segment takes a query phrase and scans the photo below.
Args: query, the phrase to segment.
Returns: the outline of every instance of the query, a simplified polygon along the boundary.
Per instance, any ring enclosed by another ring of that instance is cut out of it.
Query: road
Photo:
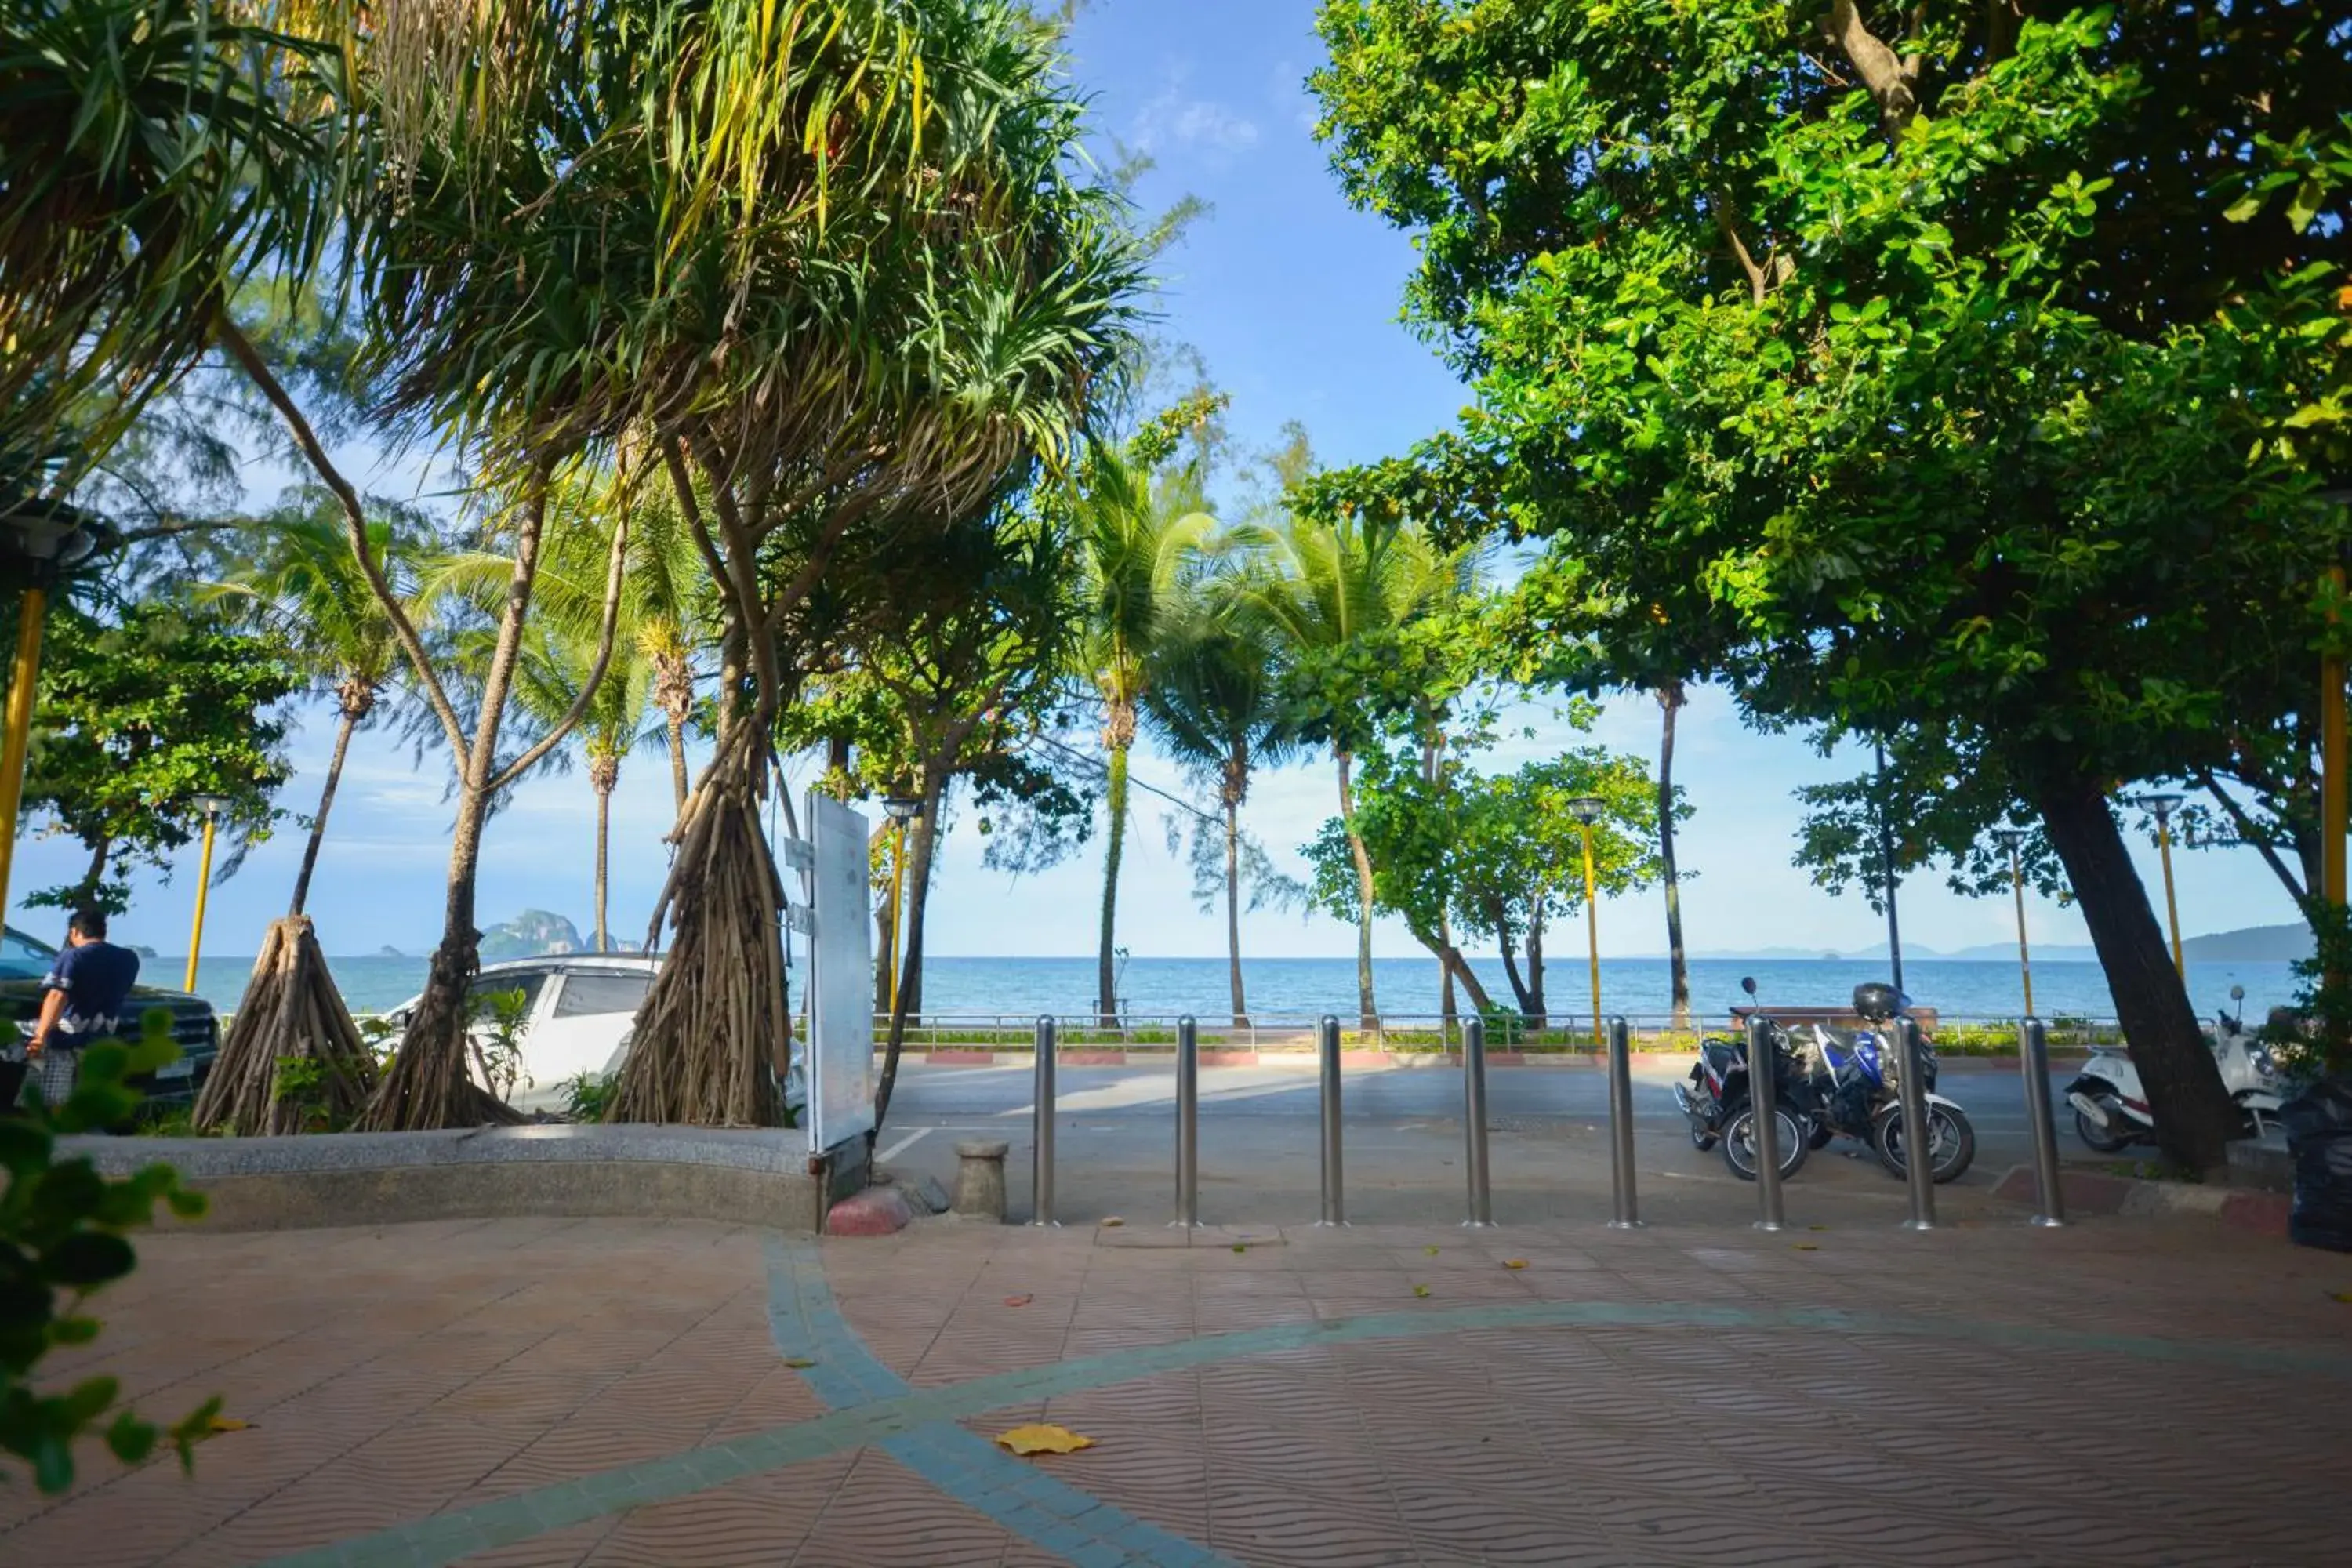
[[[1276,1225],[1312,1220],[1319,1206],[1318,1091],[1313,1058],[1202,1070],[1201,1152],[1202,1217],[1212,1223]],[[1435,1065],[1350,1069],[1342,1085],[1349,1217],[1412,1224],[1463,1211],[1465,1181],[1459,1069]],[[1605,1074],[1589,1068],[1493,1068],[1488,1071],[1492,1177],[1497,1219],[1531,1223],[1609,1212]],[[1172,1204],[1173,1065],[1063,1068],[1056,1101],[1058,1216],[1066,1222],[1114,1215],[1164,1220]],[[999,1137],[1013,1145],[1007,1169],[1015,1218],[1029,1215],[1033,1077],[1023,1066],[906,1068],[877,1148],[886,1167],[930,1175],[951,1186],[959,1140]],[[1753,1187],[1734,1179],[1718,1155],[1694,1150],[1668,1090],[1681,1072],[1654,1067],[1635,1070],[1637,1163],[1645,1215],[1743,1221],[1754,1215]],[[1972,1171],[1938,1192],[1949,1216],[1994,1214],[1989,1188],[2011,1167],[2029,1162],[2025,1110],[2014,1065],[1946,1067],[1938,1089],[1967,1108],[1979,1141]],[[1850,1213],[1901,1212],[1905,1188],[1855,1142],[1843,1139],[1816,1153],[1787,1186],[1791,1221],[1814,1198]]]

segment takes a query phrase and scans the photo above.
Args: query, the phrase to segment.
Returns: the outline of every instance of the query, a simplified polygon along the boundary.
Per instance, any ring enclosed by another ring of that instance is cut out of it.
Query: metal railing
[[[1936,1227],[1933,1144],[1919,1029],[1907,1018],[1897,1029],[1897,1091],[1908,1205],[1904,1228],[1925,1233]],[[2020,1022],[2021,1080],[2028,1114],[2038,1201],[2030,1226],[2051,1229],[2065,1223],[2048,1078],[2047,1026],[2030,1017]],[[1338,1018],[1326,1014],[1314,1027],[1318,1075],[1320,1226],[1346,1226],[1343,1033]],[[1609,1229],[1639,1229],[1629,1019],[1605,1019],[1612,1201]],[[1463,1064],[1466,1227],[1494,1226],[1484,1022],[1465,1019]],[[1199,1226],[1200,1032],[1193,1017],[1177,1017],[1174,1227]],[[1032,1023],[1034,1084],[1033,1120],[1034,1226],[1057,1225],[1055,1121],[1059,1034],[1056,1019],[1041,1016]],[[1756,1229],[1777,1233],[1786,1227],[1781,1173],[1781,1121],[1779,1095],[1762,1106],[1751,1092],[1747,1118],[1758,1205]],[[1765,1018],[1752,1017],[1745,1030],[1748,1082],[1778,1086],[1774,1034]],[[1791,1136],[1804,1136],[1804,1118],[1792,1110]]]

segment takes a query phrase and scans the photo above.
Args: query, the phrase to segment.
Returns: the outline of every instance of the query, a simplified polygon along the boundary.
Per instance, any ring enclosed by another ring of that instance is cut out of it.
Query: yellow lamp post
[[[62,503],[23,504],[0,515],[0,579],[21,582],[16,644],[7,685],[5,713],[0,713],[0,914],[5,914],[17,828],[49,592],[61,571],[80,563],[106,542],[108,531]]]
[[[2025,1017],[2034,1016],[2025,909],[2019,849],[2023,835],[2017,829],[1998,829],[1991,836],[2007,852],[2012,882]]]
[[[1604,802],[1595,797],[1579,797],[1567,802],[1566,810],[1578,820],[1581,827],[1583,874],[1587,912],[1591,998],[1595,1049],[1601,1048],[1603,1039],[1597,915],[1597,893],[1593,843],[1593,826],[1604,809]]]
[[[199,872],[184,991],[194,993],[199,958],[206,910],[209,882],[218,816],[232,804],[223,796],[199,795],[192,803],[204,812]]]
[[[2171,853],[2169,816],[2183,802],[2181,795],[2154,794],[2137,797],[2132,803],[2155,815],[2158,822],[2170,943],[2177,972],[2185,982],[2185,964],[2179,924]]]
[[[897,1016],[901,976],[904,969],[900,921],[906,863],[905,840],[908,824],[920,816],[925,804],[920,797],[893,796],[884,799],[884,811],[895,825],[893,885],[890,903],[889,1008],[893,1019]]]

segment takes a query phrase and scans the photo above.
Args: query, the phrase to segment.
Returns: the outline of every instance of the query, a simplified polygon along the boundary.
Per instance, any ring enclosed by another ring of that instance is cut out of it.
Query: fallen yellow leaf
[[[1104,1227],[1115,1227],[1124,1226],[1124,1219],[1119,1216],[1107,1216],[1098,1223]]]
[[[2338,1291],[2331,1293],[2331,1299],[2340,1302],[2352,1303],[2352,1291]]]
[[[1794,1249],[1809,1251],[1818,1250],[1818,1245],[1811,1243],[1799,1243],[1794,1245]]]
[[[1525,1269],[1528,1265],[1528,1260],[1523,1258],[1505,1259],[1503,1266],[1508,1269]]]
[[[1807,1230],[1816,1232],[1824,1232],[1831,1229],[1827,1225],[1809,1225]]]
[[[1236,1244],[1232,1247],[1232,1251],[1237,1254],[1244,1253],[1247,1249],[1245,1245],[1242,1244]]]
[[[1416,1298],[1428,1298],[1432,1293],[1429,1286],[1417,1284],[1412,1287],[1413,1293]]]
[[[784,1363],[789,1369],[801,1370],[814,1367],[819,1363],[814,1359],[795,1357],[786,1359]]]
[[[1426,1255],[1433,1257],[1439,1255],[1441,1248],[1435,1245],[1428,1245],[1424,1249]]]
[[[1068,1453],[1093,1447],[1092,1439],[1056,1425],[1045,1424],[1018,1426],[998,1435],[993,1441],[1016,1455],[1025,1456],[1042,1453]]]
[[[1008,1308],[1016,1308],[1024,1307],[1034,1301],[1034,1295],[1023,1294],[1005,1298],[1003,1304]]]
[[[216,1434],[246,1430],[250,1428],[251,1423],[242,1420],[215,1414],[209,1418],[206,1428],[208,1432]]]

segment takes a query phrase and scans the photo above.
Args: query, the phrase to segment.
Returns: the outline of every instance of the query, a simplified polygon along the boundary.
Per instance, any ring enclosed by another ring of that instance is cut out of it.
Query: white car
[[[662,960],[656,955],[625,953],[572,953],[513,960],[483,966],[468,989],[468,1003],[478,1016],[492,994],[520,991],[529,1007],[520,1034],[521,1068],[507,1100],[519,1110],[560,1111],[567,1108],[566,1084],[582,1071],[598,1079],[618,1070],[625,1057],[636,1016]],[[395,1024],[404,1023],[420,998],[414,997],[387,1016]],[[478,1022],[474,1029],[478,1041],[487,1037]]]
[[[617,1073],[626,1055],[637,1013],[661,964],[660,956],[631,953],[567,953],[502,962],[482,967],[468,990],[468,1006],[479,1017],[488,997],[500,993],[523,992],[528,1010],[520,1031],[520,1070],[505,1099],[519,1110],[563,1112],[569,1109],[568,1085],[581,1072],[599,1079]],[[797,1110],[806,1102],[803,1041],[794,1036],[784,1089],[786,1105]],[[413,997],[385,1016],[394,1025],[404,1024],[421,997]],[[477,1041],[487,1040],[487,1033],[478,1022],[474,1031]],[[472,1073],[480,1081],[478,1061]]]

